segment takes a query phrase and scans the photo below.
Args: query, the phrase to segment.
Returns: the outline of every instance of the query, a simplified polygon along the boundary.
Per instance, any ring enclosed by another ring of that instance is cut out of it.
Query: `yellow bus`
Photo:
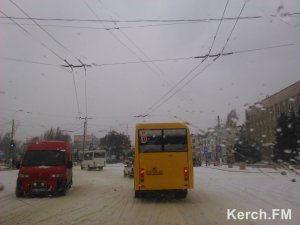
[[[167,192],[174,192],[176,198],[185,198],[187,194],[187,190],[193,188],[193,165],[190,132],[188,126],[182,123],[145,123],[136,125],[134,171],[134,182],[135,198],[143,197],[148,192],[158,191]]]

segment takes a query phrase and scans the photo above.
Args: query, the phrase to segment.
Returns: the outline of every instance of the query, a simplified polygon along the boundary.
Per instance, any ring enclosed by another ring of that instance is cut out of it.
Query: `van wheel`
[[[81,166],[81,170],[85,169],[83,168],[85,167]]]
[[[68,184],[67,180],[61,180],[57,181],[56,191],[52,194],[59,196],[65,196],[67,191],[71,184],[71,182],[69,183]]]
[[[61,196],[65,196],[67,191],[66,189],[68,188],[64,188],[60,193]]]
[[[88,164],[88,170],[91,170],[91,168]]]
[[[22,191],[21,182],[22,181],[17,181],[15,195],[16,193],[16,197],[19,198],[24,196],[24,192]]]

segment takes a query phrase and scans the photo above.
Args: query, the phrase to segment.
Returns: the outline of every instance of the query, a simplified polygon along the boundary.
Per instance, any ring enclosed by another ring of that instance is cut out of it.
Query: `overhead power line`
[[[78,67],[82,68],[82,65],[70,64],[70,67],[69,65],[57,65],[44,62],[14,58],[8,57],[0,56],[0,60],[11,61],[21,63],[33,64],[49,66],[71,68],[69,67],[78,68]],[[258,48],[235,51],[224,53],[223,52],[222,56],[226,56],[240,54],[271,49],[281,48],[296,45],[291,43],[290,44],[286,44],[270,46]],[[200,56],[183,57],[173,58],[158,59],[148,60],[144,60],[143,62],[164,62],[173,61],[173,62],[185,60],[192,60],[204,58],[208,55],[202,55]],[[86,65],[86,67],[93,67],[91,66],[97,67],[114,66],[132,64],[138,64],[143,63],[140,61],[130,61],[126,62],[127,61],[123,62],[106,63],[96,64],[98,63],[93,63],[90,65]],[[215,57],[219,54],[215,54],[214,55],[210,55],[207,57]]]
[[[4,60],[17,62],[31,64],[43,65],[48,66],[59,67],[59,65],[56,65],[44,62],[32,61],[30,60],[20,59],[8,57],[4,57],[0,56],[0,60]]]
[[[162,98],[163,101],[160,100],[158,105],[157,103],[154,108],[153,106],[149,111],[148,113],[152,113],[162,106],[164,104],[167,102],[176,94],[186,86],[194,79],[199,75],[209,68],[220,56],[219,56],[215,58],[201,70],[191,79],[182,86],[179,88],[174,92],[171,95],[167,96],[169,95],[164,96],[164,98]],[[168,98],[165,98],[166,96]]]
[[[76,96],[76,100],[78,112],[78,113],[80,117],[80,113],[78,97],[76,86],[75,75],[73,69],[73,67],[68,63],[66,59],[64,59],[47,46],[44,43],[40,42],[41,44],[52,52],[58,57],[62,60],[67,63],[68,67],[72,70],[73,82]],[[66,47],[51,34],[46,30],[38,23],[33,19],[30,19],[33,23],[39,27],[43,32],[61,47],[65,50],[69,52],[71,51],[66,48]],[[31,18],[28,13],[24,10],[12,0],[9,0],[14,6],[26,16],[29,18]],[[18,26],[28,34],[30,34],[28,31],[18,24]],[[85,97],[86,95],[86,79],[85,81]],[[87,102],[86,104],[86,114],[87,112]],[[85,70],[86,72],[85,66],[86,65],[83,65]],[[16,23],[14,20],[12,21],[15,23]],[[78,59],[75,57],[74,57],[74,58]],[[81,62],[80,59],[79,61]],[[6,14],[5,16],[7,16]]]
[[[232,35],[233,31],[234,31],[238,21],[239,21],[241,15],[244,9],[247,2],[248,1],[244,0],[244,2],[239,14],[236,20],[235,19],[235,23],[226,41],[224,46],[223,47],[221,51],[221,55],[223,53]]]
[[[67,50],[69,50],[60,42],[51,34],[41,26],[33,19],[29,19],[36,25],[44,32],[55,42],[64,49]],[[29,18],[31,18],[23,9],[12,0],[8,0],[16,7],[25,15]]]
[[[219,21],[222,19],[220,18],[207,18],[185,19],[145,19],[127,20],[123,20],[101,19],[89,19],[67,18],[50,18],[30,17],[26,17],[4,16],[0,16],[0,19],[5,19],[10,18],[8,19],[22,20],[26,20],[47,21],[52,21],[73,22],[94,22],[121,23],[147,23],[151,22],[160,23],[169,23],[188,22],[214,22]],[[256,19],[260,19],[264,17],[262,16],[259,15],[255,16],[244,16],[239,18],[239,20]],[[296,12],[292,13],[286,13],[285,16],[296,16],[300,15],[300,12]],[[238,18],[236,17],[224,17],[223,20],[226,21],[235,20]],[[272,14],[271,17],[275,17],[278,15]]]
[[[212,50],[216,39],[220,28],[223,20],[224,18],[225,13],[229,2],[229,0],[227,0],[225,7],[223,11],[221,19],[218,25],[218,27],[216,31],[216,35],[215,33],[212,44],[209,50],[208,54],[209,56]]]
[[[145,62],[164,62],[173,61],[173,62],[185,60],[198,59],[202,59],[207,57],[211,58],[216,57],[220,54],[213,54],[209,55],[205,55],[195,56],[186,57],[170,58],[158,59],[139,61],[127,61],[123,62],[105,63],[92,63],[91,65],[95,67],[115,66],[120,65],[135,64],[139,64]],[[288,43],[290,44],[273,45],[273,46],[262,47],[258,48],[241,50],[237,51],[225,52],[222,53],[221,56],[226,56],[252,52],[265,50],[269,49],[273,49],[286,47],[296,45],[292,43]]]
[[[112,37],[117,41],[124,47],[132,54],[138,59],[139,59],[141,63],[142,63],[154,73],[157,74],[157,73],[149,64],[145,63],[143,59],[133,50],[124,42],[114,33],[109,30],[107,30]],[[87,7],[91,12],[97,19],[100,19],[94,10],[90,6],[86,1],[85,3]],[[107,27],[106,26],[103,22],[103,27]],[[126,36],[126,35],[123,31],[123,35]],[[128,35],[127,38],[128,39],[129,39]],[[136,47],[139,49],[137,46]]]
[[[126,32],[122,31],[124,30],[120,28],[117,23],[114,23],[114,25],[118,28],[118,32],[119,32],[132,44],[143,57],[147,59],[147,63],[150,63],[155,69],[156,67],[157,73],[155,70],[155,72],[161,79],[160,75],[166,76],[165,75],[162,69],[157,65],[155,61],[150,58],[142,48],[138,46],[135,41],[126,34]],[[173,85],[171,80],[171,82],[167,81],[169,80],[162,79],[166,84],[167,85],[171,87]],[[104,4],[100,1],[98,1],[101,6],[103,7]],[[119,17],[120,17],[117,13],[113,12],[113,13]],[[112,15],[110,15],[110,18],[113,19]],[[109,9],[107,9],[110,11],[113,11]]]
[[[73,57],[77,59],[74,55],[74,53],[70,50],[63,44],[58,40],[50,33],[45,29],[38,23],[33,19],[30,19],[35,25],[39,27],[39,29],[40,29],[49,37],[62,48],[66,51],[72,55],[73,55]],[[12,0],[9,0],[14,6],[26,16],[28,17],[26,18],[31,18],[29,14],[22,8],[18,5]]]
[[[146,112],[143,114],[147,114],[149,113],[148,111],[152,112],[154,107],[155,109],[158,104],[160,107],[162,101],[186,79],[202,65],[209,56],[211,52],[213,47],[221,25],[223,19],[228,5],[229,0],[227,0],[227,1],[222,14],[222,17],[219,24],[215,34],[213,38],[212,44],[206,56],[204,56],[200,63],[199,63],[191,70],[180,80],[174,85],[166,93],[150,106]],[[174,96],[176,92],[177,93],[176,91],[174,94]]]
[[[35,41],[37,42],[48,50],[52,53],[58,58],[63,61],[65,60],[57,53],[49,47],[46,44],[39,40],[35,38],[34,37],[31,33],[18,23],[13,19],[10,18],[10,20],[22,30],[28,35]],[[7,16],[4,12],[0,10],[0,14],[1,13],[7,17]]]
[[[87,72],[86,67],[90,67],[91,66],[84,63],[79,59],[78,60],[81,64],[84,69],[85,73],[85,114],[87,118],[88,113],[87,111],[88,107],[86,106],[88,106],[87,99]]]
[[[270,49],[272,49],[286,47],[296,45],[291,43],[289,44],[276,45],[272,46],[264,47],[245,50],[235,51],[233,51],[230,53],[235,54],[246,53],[258,51]]]
[[[81,118],[81,112],[79,106],[78,94],[77,89],[76,83],[75,76],[73,68],[84,68],[85,72],[85,117],[87,117],[87,92],[86,75],[86,67],[90,67],[92,66],[84,63],[79,59],[78,60],[80,64],[79,65],[75,65],[71,64],[66,60],[63,61],[67,64],[61,65],[63,67],[70,68],[72,72],[73,81],[73,85],[74,87],[76,100],[78,113],[79,118]]]
[[[221,51],[218,55],[217,57],[216,57],[199,72],[194,75],[191,79],[186,82],[176,90],[176,91],[172,93],[174,94],[168,95],[184,81],[188,77],[204,62],[206,58],[203,59],[200,64],[199,64],[192,70],[182,79],[177,83],[175,88],[172,88],[165,94],[156,102],[149,108],[147,112],[143,113],[146,114],[148,114],[153,112],[164,104],[176,94],[185,87],[192,81],[201,74],[222,56],[222,54],[228,43],[240,17],[244,9],[247,2],[245,0],[244,3],[241,9],[233,27]],[[227,5],[227,3],[225,7],[226,9]],[[170,95],[169,97],[166,96]]]

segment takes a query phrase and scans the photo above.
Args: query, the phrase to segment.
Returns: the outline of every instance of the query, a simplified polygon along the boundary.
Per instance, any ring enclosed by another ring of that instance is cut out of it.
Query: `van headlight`
[[[18,177],[21,178],[29,178],[29,174],[24,174],[20,173],[22,174],[18,174]]]
[[[51,174],[50,177],[53,178],[60,178],[64,176],[63,174]]]

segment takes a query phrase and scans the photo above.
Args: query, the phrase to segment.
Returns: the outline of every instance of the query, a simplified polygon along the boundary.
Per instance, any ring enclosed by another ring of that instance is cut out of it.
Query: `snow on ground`
[[[215,167],[194,167],[194,174],[195,181],[194,189],[190,190],[186,199],[165,198],[161,199],[134,199],[133,180],[123,176],[123,166],[119,164],[106,166],[103,171],[83,171],[78,167],[74,168],[73,186],[66,195],[61,197],[25,198],[17,199],[14,194],[17,171],[13,170],[0,171],[0,181],[4,186],[4,190],[0,191],[0,224],[111,224],[128,224],[133,225],[143,224],[147,225],[174,224],[206,224],[300,224],[300,195],[299,176],[289,171],[287,175],[282,175],[276,170],[264,168],[247,168],[246,171],[241,171],[237,168]],[[273,209],[292,209],[292,221],[278,220],[245,220],[241,221],[227,220],[227,209],[236,209],[240,211],[257,211],[261,209],[269,212]],[[291,182],[290,178],[296,178],[297,182]]]

